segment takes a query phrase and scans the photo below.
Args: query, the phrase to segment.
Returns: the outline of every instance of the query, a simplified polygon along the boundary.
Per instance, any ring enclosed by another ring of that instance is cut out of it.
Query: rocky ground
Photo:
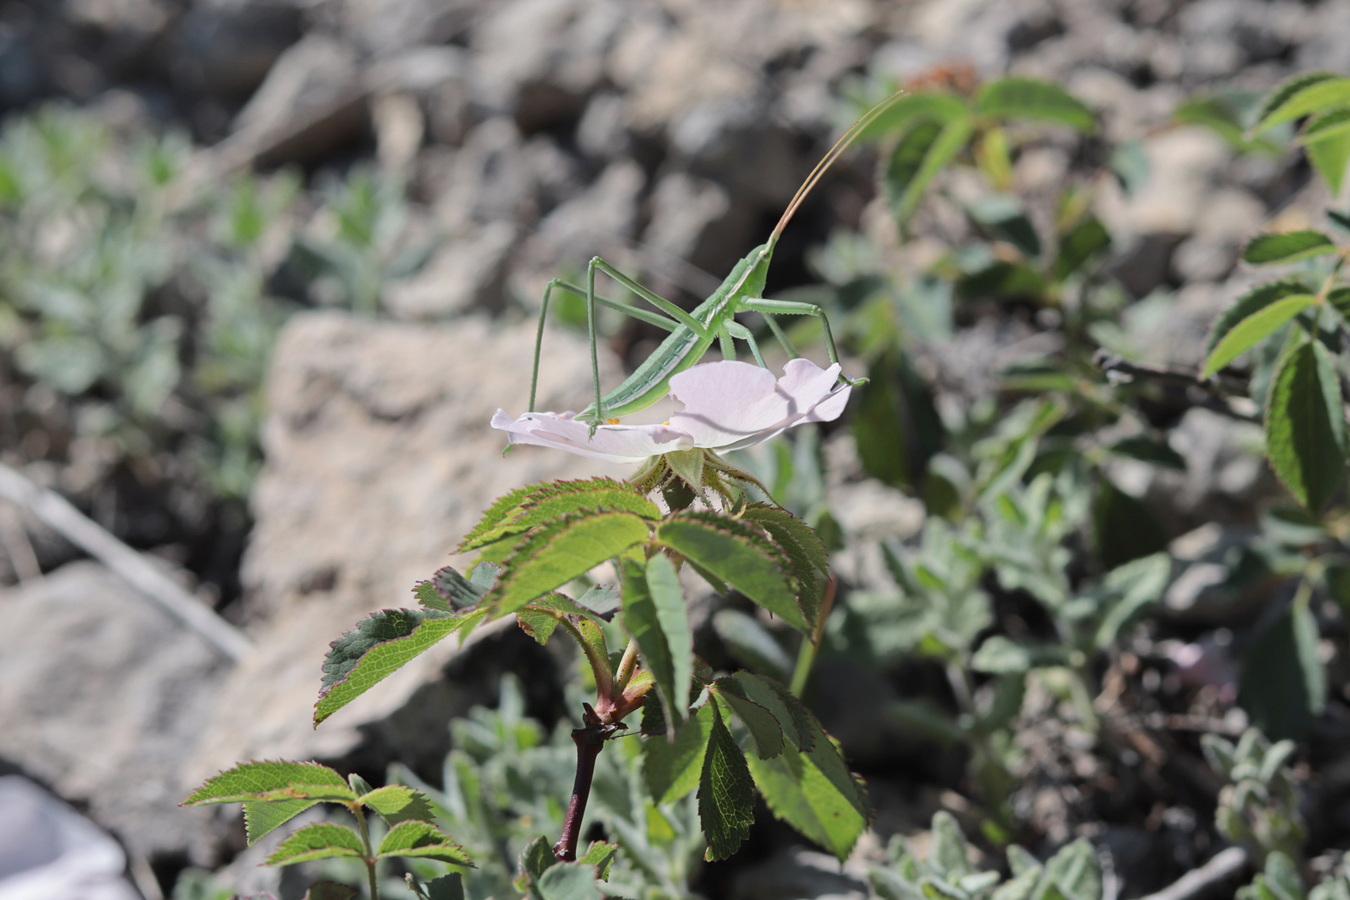
[[[1100,111],[1108,138],[1149,136],[1188,94],[1215,87],[1263,91],[1294,71],[1345,68],[1350,2],[1076,0],[724,0],[72,0],[0,3],[0,109],[13,118],[51,101],[92,108],[121,130],[186,128],[203,178],[296,164],[313,184],[362,160],[409,185],[408,235],[433,249],[415,273],[383,284],[377,319],[328,308],[291,317],[274,349],[266,391],[265,460],[245,521],[224,535],[205,501],[143,516],[127,505],[171,505],[162,492],[107,479],[89,455],[40,451],[20,431],[0,461],[59,491],[185,590],[211,597],[248,640],[235,659],[138,596],[106,560],[92,561],[31,508],[0,504],[6,583],[0,590],[0,766],[37,780],[116,837],[131,858],[130,875],[146,898],[161,897],[184,864],[216,868],[238,852],[238,822],[175,805],[204,776],[243,758],[308,758],[379,773],[390,758],[433,767],[446,751],[445,720],[494,695],[498,673],[541,665],[507,634],[490,633],[461,652],[428,659],[316,731],[308,723],[325,645],[369,609],[399,604],[494,497],[530,480],[595,473],[594,465],[540,452],[499,457],[500,439],[486,427],[494,409],[522,407],[533,338],[530,314],[548,276],[579,271],[597,253],[673,297],[698,296],[764,235],[841,123],[837,96],[873,78],[912,83],[969,65],[981,77],[1017,72],[1059,83]],[[1114,271],[1136,297],[1169,288],[1194,328],[1160,335],[1155,363],[1196,363],[1202,331],[1230,295],[1236,248],[1302,189],[1282,161],[1235,162],[1222,141],[1201,130],[1171,130],[1145,145],[1153,169],[1148,189],[1105,210],[1122,247]],[[809,279],[800,254],[838,224],[868,222],[874,162],[865,148],[844,159],[785,236],[776,275],[782,288]],[[1195,425],[1191,481],[1157,489],[1197,523],[1226,501],[1270,488],[1258,462],[1226,455],[1226,435]],[[715,890],[721,897],[810,896],[857,890],[780,856],[767,869],[748,869]],[[913,508],[893,493],[853,484],[838,499],[844,526],[881,534],[913,528]],[[576,337],[549,335],[546,400],[564,406],[589,369]],[[883,751],[865,722],[831,722],[865,758]],[[3,415],[17,423],[36,396],[9,386]],[[1026,178],[1053,185],[1066,163],[1049,156]],[[218,541],[233,576],[195,562]],[[1147,852],[1120,837],[1121,854],[1146,867]],[[791,883],[766,894],[767,871]]]

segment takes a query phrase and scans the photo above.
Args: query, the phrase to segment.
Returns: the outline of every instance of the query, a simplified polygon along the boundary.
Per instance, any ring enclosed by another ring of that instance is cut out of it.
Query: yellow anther
[[[605,424],[612,425],[616,425],[620,423],[620,418],[605,418]]]

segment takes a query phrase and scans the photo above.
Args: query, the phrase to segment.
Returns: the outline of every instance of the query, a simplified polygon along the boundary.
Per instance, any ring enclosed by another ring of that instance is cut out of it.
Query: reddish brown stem
[[[562,835],[553,848],[555,856],[560,861],[571,862],[576,860],[577,845],[582,821],[592,785],[596,761],[606,741],[620,726],[602,724],[588,705],[585,725],[572,731],[572,737],[577,748],[577,765],[572,796],[565,816]]]

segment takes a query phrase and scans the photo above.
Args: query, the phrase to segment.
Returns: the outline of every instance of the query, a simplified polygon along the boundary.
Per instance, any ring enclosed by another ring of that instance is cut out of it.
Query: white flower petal
[[[513,420],[500,409],[490,424],[510,435],[512,442],[557,448],[588,457],[617,462],[639,462],[656,455],[698,447],[713,450],[741,449],[765,441],[798,423],[831,421],[841,415],[852,387],[839,381],[839,364],[822,369],[804,358],[788,361],[781,378],[754,364],[730,360],[701,364],[675,375],[670,382],[670,395],[685,407],[661,425],[600,425],[592,435],[589,424],[576,420],[573,413],[535,412]]]
[[[508,433],[512,442],[562,449],[586,457],[616,462],[640,462],[654,456],[678,450],[691,449],[694,445],[691,436],[667,425],[600,425],[591,436],[589,424],[576,420],[571,413],[562,414],[547,412],[528,413],[514,420],[500,408],[491,420],[491,426]]]

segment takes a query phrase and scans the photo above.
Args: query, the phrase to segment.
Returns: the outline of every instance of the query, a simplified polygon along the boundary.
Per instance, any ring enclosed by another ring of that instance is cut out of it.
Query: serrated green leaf
[[[183,802],[184,807],[216,803],[239,802],[255,799],[269,792],[296,784],[311,784],[351,791],[346,782],[334,769],[312,762],[272,761],[249,761],[228,769],[209,779]]]
[[[1344,181],[1347,163],[1350,159],[1350,109],[1339,109],[1313,118],[1304,129],[1301,137],[1307,157],[1316,171],[1327,183],[1333,195],[1338,194]]]
[[[688,612],[675,567],[668,557],[659,553],[652,556],[644,566],[635,562],[626,562],[623,569],[624,577],[623,618],[629,634],[636,640],[646,666],[653,676],[668,722],[678,724],[687,716],[687,699],[693,675],[693,635],[688,618]]]
[[[1316,303],[1316,297],[1310,294],[1294,294],[1277,299],[1246,317],[1229,330],[1219,341],[1206,360],[1200,377],[1209,377],[1220,370],[1260,341],[1268,337],[1292,319],[1299,313]]]
[[[540,836],[530,841],[521,852],[518,861],[518,877],[513,881],[517,889],[524,892],[537,882],[548,869],[560,864],[547,838]]]
[[[728,677],[740,688],[740,692],[745,698],[768,711],[778,721],[780,729],[790,744],[805,752],[814,750],[816,738],[821,731],[818,723],[808,709],[780,683],[758,674],[742,671]]]
[[[1053,83],[1027,78],[1009,77],[986,83],[976,97],[975,105],[978,112],[985,115],[1056,122],[1083,133],[1092,133],[1096,124],[1095,114],[1084,103]]]
[[[484,513],[478,524],[468,532],[462,540],[457,550],[463,552],[481,547],[491,542],[483,539],[486,534],[501,527],[504,522],[518,510],[523,500],[534,492],[547,487],[546,483],[525,486],[514,490],[494,501]]]
[[[496,616],[508,614],[586,574],[589,570],[647,540],[649,533],[648,524],[642,517],[626,512],[610,512],[549,522],[532,530],[528,537],[502,561],[505,572],[485,598],[483,605]]]
[[[793,576],[801,587],[799,598],[804,615],[813,628],[818,624],[824,595],[829,582],[829,564],[827,551],[816,530],[783,508],[766,504],[751,504],[742,511],[741,518],[763,529],[781,549]]]
[[[731,677],[722,677],[714,683],[713,692],[745,725],[755,744],[757,754],[762,758],[770,758],[781,753],[784,745],[784,730],[779,721],[770,711],[749,699],[740,683]]]
[[[301,828],[284,840],[266,861],[267,865],[282,866],[328,858],[347,858],[362,859],[365,854],[364,846],[359,836],[350,828],[333,823],[315,823]]]
[[[325,799],[334,799],[344,802],[355,798],[355,794],[336,771],[316,763],[283,761],[254,761],[241,764],[212,778],[184,801],[184,805],[199,805],[211,803],[243,802],[247,840],[250,845],[291,819]]]
[[[1293,77],[1279,85],[1263,100],[1253,132],[1258,133],[1279,124],[1292,121],[1312,113],[1350,105],[1350,79],[1330,72],[1313,72]]]
[[[434,818],[434,812],[427,797],[419,791],[401,784],[394,784],[378,788],[358,798],[361,803],[374,811],[391,826],[407,820],[430,820]]]
[[[668,742],[665,735],[655,735],[644,740],[642,769],[645,783],[649,792],[658,803],[670,803],[685,796],[698,786],[712,729],[713,717],[712,703],[705,703],[681,726],[674,732],[674,742]]]
[[[593,841],[582,856],[578,859],[578,863],[594,867],[597,875],[601,880],[608,880],[610,870],[617,855],[619,849],[618,845],[601,841]]]
[[[446,637],[461,631],[467,633],[486,616],[486,611],[480,610],[449,616],[426,610],[386,610],[369,617],[333,644],[324,663],[324,684],[315,707],[314,724],[318,724],[399,668]]]
[[[1339,486],[1344,476],[1347,458],[1347,444],[1344,409],[1339,383],[1329,354],[1320,342],[1305,338],[1280,359],[1268,396],[1265,421],[1266,450],[1273,469],[1297,500],[1311,511],[1321,509]]]
[[[537,600],[518,611],[517,616],[521,628],[541,645],[546,645],[550,636],[558,625],[571,619],[575,628],[575,620],[585,619],[602,628],[606,623],[603,618],[594,612],[563,594],[555,592]]]
[[[660,516],[660,511],[652,502],[631,486],[606,477],[588,480],[547,482],[512,492],[499,499],[484,515],[482,522],[467,534],[458,549],[462,552],[477,549],[503,539],[564,518],[590,512],[629,512],[652,521]]]
[[[870,807],[858,783],[847,769],[836,747],[822,731],[810,752],[799,751],[790,744],[785,744],[780,754],[769,759],[750,756],[747,761],[754,781],[774,815],[842,860],[846,858],[868,823]]]
[[[1206,356],[1210,355],[1221,339],[1243,320],[1279,300],[1296,295],[1313,295],[1313,290],[1302,281],[1287,279],[1255,285],[1238,297],[1234,304],[1217,317],[1208,334],[1205,347]]]
[[[773,543],[749,524],[715,513],[684,512],[668,518],[657,527],[657,538],[660,543],[685,557],[695,568],[729,585],[800,631],[807,633],[810,629],[785,570],[786,566]]]
[[[421,584],[417,595],[424,606],[450,611],[470,609],[478,604],[495,581],[500,572],[498,567],[489,563],[476,565],[468,580],[452,567],[444,567],[434,574],[430,584],[441,603],[436,606],[422,599]]]
[[[713,710],[710,734],[700,779],[698,797],[699,816],[708,845],[705,860],[714,861],[729,858],[747,837],[753,820],[754,787],[745,756],[724,724],[715,701],[708,704]]]
[[[1297,137],[1296,142],[1305,145],[1338,135],[1350,133],[1350,109],[1340,108],[1327,111],[1310,119]]]
[[[1320,255],[1337,252],[1338,248],[1328,235],[1312,229],[1262,234],[1249,241],[1242,251],[1242,260],[1253,265],[1286,264]]]
[[[447,835],[428,821],[416,820],[408,820],[400,822],[389,830],[382,841],[377,854],[378,858],[413,857],[431,859],[454,865],[473,867],[471,857]]]

